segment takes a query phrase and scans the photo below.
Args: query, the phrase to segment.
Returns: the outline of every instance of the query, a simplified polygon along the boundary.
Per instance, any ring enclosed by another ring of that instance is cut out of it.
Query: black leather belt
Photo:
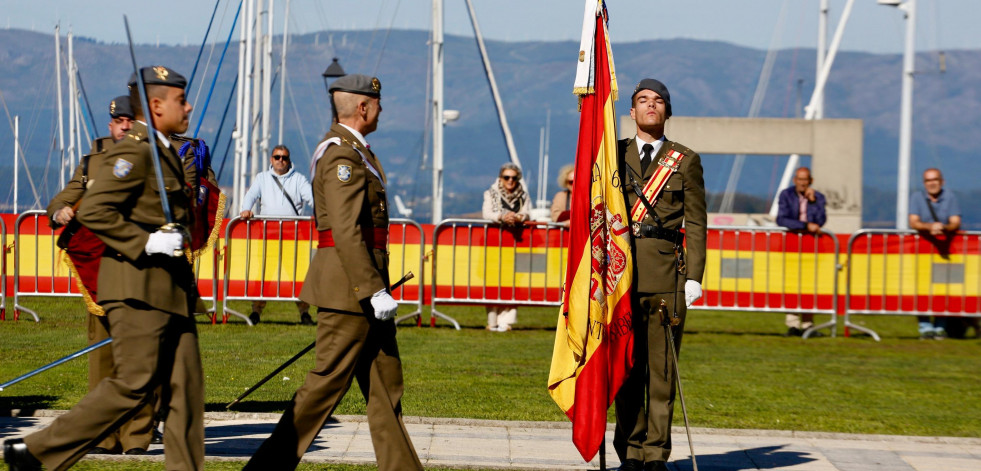
[[[682,244],[684,238],[684,234],[678,230],[674,230],[638,222],[634,222],[631,226],[631,233],[636,238],[655,238],[669,241],[678,245]]]

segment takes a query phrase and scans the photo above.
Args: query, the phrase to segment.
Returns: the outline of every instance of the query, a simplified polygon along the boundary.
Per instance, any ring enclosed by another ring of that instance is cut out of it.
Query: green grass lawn
[[[975,340],[918,341],[914,318],[869,316],[858,319],[879,332],[884,341],[875,342],[867,336],[804,339],[783,337],[783,315],[695,311],[689,316],[680,364],[692,426],[705,427],[981,437],[981,381],[981,342]],[[511,420],[564,421],[565,417],[546,393],[545,384],[550,362],[557,310],[553,309],[520,308],[516,330],[505,334],[484,331],[485,314],[482,307],[460,307],[447,309],[465,327],[459,332],[439,321],[436,329],[403,324],[398,333],[406,383],[403,405],[405,415]],[[207,410],[224,410],[227,403],[314,339],[314,327],[300,325],[293,303],[270,303],[262,323],[252,328],[237,320],[227,325],[211,325],[206,317],[199,317],[200,342],[205,372]],[[0,322],[0,381],[5,381],[86,346],[81,300],[29,299],[23,302],[38,311],[43,320],[38,325],[28,320]],[[24,381],[0,393],[0,415],[13,409],[68,409],[86,393],[86,361],[79,359]],[[310,353],[233,409],[280,413],[312,364],[314,355]],[[337,414],[364,414],[364,402],[355,387],[338,409]],[[239,309],[249,312],[244,302]]]

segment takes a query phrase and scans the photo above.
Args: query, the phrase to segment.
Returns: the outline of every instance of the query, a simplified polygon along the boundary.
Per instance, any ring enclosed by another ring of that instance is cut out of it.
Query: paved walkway
[[[981,439],[969,438],[889,436],[753,430],[699,429],[692,430],[699,471],[781,470],[787,471],[981,471]],[[558,470],[600,470],[598,457],[589,463],[583,462],[571,442],[571,429],[568,423],[496,421],[407,417],[406,423],[424,466],[466,469]],[[246,460],[273,428],[279,414],[225,413],[207,413],[206,418],[206,449],[209,460]],[[367,424],[362,416],[342,416],[327,424],[303,460],[315,463],[375,463]],[[0,417],[0,438],[18,437],[51,422],[62,411],[35,411],[31,417]],[[685,429],[674,427],[675,448],[668,466],[673,471],[693,470]],[[154,445],[148,457],[93,457],[85,459],[125,459],[162,460],[162,447]],[[618,464],[610,442],[613,432],[607,432],[608,468],[613,470]]]

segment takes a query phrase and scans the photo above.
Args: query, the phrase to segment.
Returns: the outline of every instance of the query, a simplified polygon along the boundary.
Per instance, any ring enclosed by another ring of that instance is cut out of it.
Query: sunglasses
[[[273,160],[290,160],[290,156],[289,155],[285,155],[275,154],[273,155],[272,156]]]
[[[521,177],[517,176],[501,176],[500,178],[504,180],[511,181],[509,180],[519,181]]]

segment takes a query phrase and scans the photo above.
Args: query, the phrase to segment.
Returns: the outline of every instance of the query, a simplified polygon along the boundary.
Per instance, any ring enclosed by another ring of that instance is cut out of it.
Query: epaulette
[[[669,144],[677,151],[688,156],[693,156],[698,154],[693,150],[684,145],[674,141],[668,141]]]
[[[148,135],[134,129],[131,129],[127,134],[124,139],[132,139],[138,141],[149,141]]]
[[[93,140],[90,151],[88,155],[93,155],[102,153],[107,151],[109,146],[114,142],[112,138],[108,136],[104,137],[100,137]]]

